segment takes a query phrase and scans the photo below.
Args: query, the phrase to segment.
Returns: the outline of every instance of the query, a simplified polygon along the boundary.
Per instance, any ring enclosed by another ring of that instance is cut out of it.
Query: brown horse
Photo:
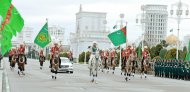
[[[18,55],[16,54],[15,53],[12,57],[10,64],[10,69],[13,70],[14,70],[17,59]]]
[[[116,55],[115,57],[111,57],[107,64],[108,64],[108,70],[113,70],[112,72],[114,75],[115,69],[116,65],[117,67],[117,62],[116,61],[117,59]]]
[[[25,75],[24,71],[25,69],[25,58],[24,54],[19,54],[18,59],[18,67],[19,71],[18,72],[19,75]]]
[[[52,79],[56,79],[57,78],[56,75],[57,75],[60,64],[60,59],[58,53],[52,58],[52,66],[51,70],[52,74]]]

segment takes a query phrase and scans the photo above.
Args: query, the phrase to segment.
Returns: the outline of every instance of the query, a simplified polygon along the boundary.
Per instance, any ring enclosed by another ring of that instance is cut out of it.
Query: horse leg
[[[147,78],[147,68],[146,70],[145,68],[144,73],[145,78]]]
[[[55,77],[53,78],[57,79],[57,69],[55,72]]]
[[[115,71],[115,66],[113,66],[113,75]]]

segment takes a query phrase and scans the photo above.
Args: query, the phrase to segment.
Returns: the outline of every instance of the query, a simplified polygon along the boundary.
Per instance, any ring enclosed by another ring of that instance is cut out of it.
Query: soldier
[[[158,61],[157,59],[154,63],[154,66],[155,76],[158,76]]]

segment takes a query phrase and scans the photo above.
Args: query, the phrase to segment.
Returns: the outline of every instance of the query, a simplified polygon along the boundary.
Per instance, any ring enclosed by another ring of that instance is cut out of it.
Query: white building
[[[48,32],[49,30],[49,34],[50,34],[52,38],[55,38],[59,40],[60,40],[61,43],[64,43],[62,42],[66,39],[64,39],[65,29],[62,27],[57,25],[56,27],[55,25],[50,27],[49,26]],[[53,40],[54,39],[52,39],[52,40]]]
[[[80,9],[78,13],[76,13],[76,33],[72,33],[70,34],[71,46],[71,51],[73,51],[73,55],[76,59],[78,56],[78,55],[84,51],[87,51],[88,46],[91,46],[93,41],[96,41],[98,43],[98,47],[101,49],[107,49],[111,47],[111,43],[108,38],[107,36],[109,33],[110,32],[106,31],[106,13],[96,12],[88,12],[82,11],[82,7],[80,5]]]
[[[28,50],[29,47],[34,45],[34,39],[31,39],[34,37],[33,32],[33,28],[29,27],[24,27],[20,33],[17,33],[16,37],[14,37],[14,40],[13,38],[12,43],[13,47],[18,47],[20,43],[24,43],[23,42],[27,45],[26,49],[26,53],[27,53],[29,49]]]
[[[167,6],[165,5],[145,5],[144,9],[145,17],[144,24],[145,22],[145,41],[148,42],[149,46],[154,46],[159,43],[166,38],[167,34],[167,25],[168,17]]]

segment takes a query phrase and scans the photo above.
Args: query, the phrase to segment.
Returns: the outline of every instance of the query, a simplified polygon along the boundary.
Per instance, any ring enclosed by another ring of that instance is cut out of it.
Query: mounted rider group
[[[137,57],[136,48],[129,44],[126,49],[123,49],[121,53],[121,76],[123,73],[126,77],[125,78],[126,81],[130,80],[130,77],[135,75],[136,70],[140,70],[141,75],[141,79],[143,75],[147,78],[147,73],[150,67],[149,61],[150,62],[151,60],[150,55],[148,51],[147,46],[144,46],[144,49],[142,53],[142,57]],[[92,82],[96,82],[95,78],[97,78],[97,71],[100,70],[103,72],[105,72],[109,73],[111,70],[113,75],[115,72],[115,70],[119,63],[119,56],[116,49],[115,48],[107,50],[100,50],[98,47],[96,42],[93,42],[93,45],[89,47],[91,54],[89,61],[88,60],[89,64],[90,74],[93,78],[92,77]],[[95,74],[93,73],[94,71],[95,73]],[[138,67],[139,66],[141,67]]]

